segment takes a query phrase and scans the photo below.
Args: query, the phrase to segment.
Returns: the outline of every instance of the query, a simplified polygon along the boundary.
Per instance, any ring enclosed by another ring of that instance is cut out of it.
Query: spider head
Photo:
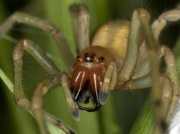
[[[77,104],[79,107],[79,109],[89,111],[94,111],[98,110],[101,106],[99,98],[99,92],[101,85],[102,85],[105,73],[106,73],[107,67],[105,63],[106,60],[104,56],[101,56],[103,55],[97,52],[103,47],[91,47],[87,49],[86,49],[82,52],[76,57],[76,61],[74,65],[74,67],[71,78],[70,83],[71,88],[72,96],[75,102],[77,102]]]

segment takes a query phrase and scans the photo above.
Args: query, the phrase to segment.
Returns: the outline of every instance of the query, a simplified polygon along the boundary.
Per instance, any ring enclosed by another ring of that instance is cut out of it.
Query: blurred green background
[[[149,89],[134,91],[113,92],[110,94],[107,102],[98,112],[90,113],[83,111],[80,112],[81,116],[81,120],[77,122],[73,120],[66,107],[64,95],[60,87],[49,92],[44,98],[44,109],[53,115],[63,120],[62,121],[70,126],[79,134],[129,134],[127,133],[136,134],[148,134],[152,133],[153,119],[153,107],[151,103],[151,99],[147,99],[150,91]],[[90,23],[90,33],[93,34],[98,27],[109,20],[120,19],[130,19],[133,10],[138,7],[145,7],[151,14],[153,21],[160,14],[163,12],[176,7],[179,1],[179,0],[170,1],[168,0],[158,0],[160,1],[152,0],[151,1],[145,0],[126,0],[128,1],[120,0],[83,0],[0,0],[0,24],[2,24],[9,15],[18,10],[31,14],[40,18],[48,20],[52,22],[60,28],[70,44],[70,48],[75,56],[76,54],[74,41],[68,8],[70,4],[77,3],[82,3],[86,4],[89,10],[91,18]],[[38,134],[38,130],[37,125],[33,117],[26,111],[16,105],[13,99],[13,94],[6,87],[2,81],[0,81],[0,134]],[[30,39],[37,43],[43,50],[49,53],[53,56],[58,67],[62,69],[65,67],[58,51],[55,43],[49,34],[38,29],[24,25],[16,24],[8,34],[16,40],[20,40],[24,38]],[[24,66],[24,76],[23,78],[25,90],[25,94],[30,101],[33,89],[38,82],[47,75],[42,69],[29,55],[25,55]],[[13,71],[12,52],[14,45],[11,40],[0,38],[0,66],[7,75],[12,82],[13,80]],[[171,47],[175,54],[177,62],[177,69],[180,63],[179,61],[178,50],[179,45],[180,22],[170,25],[161,33],[160,41],[164,44],[168,44]]]

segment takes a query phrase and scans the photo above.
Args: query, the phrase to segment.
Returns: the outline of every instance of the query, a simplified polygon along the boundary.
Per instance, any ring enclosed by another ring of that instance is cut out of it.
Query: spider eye
[[[94,52],[90,54],[86,52],[84,55],[84,60],[87,62],[93,62],[95,58],[96,54]]]
[[[96,56],[96,53],[93,52],[91,56],[94,57]]]
[[[104,61],[105,59],[105,57],[100,57],[99,60],[100,63]]]
[[[84,57],[87,57],[89,55],[87,51],[84,55]]]
[[[94,60],[94,58],[90,56],[88,56],[83,59],[88,62],[93,62]]]
[[[76,61],[80,61],[81,57],[79,55],[77,56],[76,57]]]

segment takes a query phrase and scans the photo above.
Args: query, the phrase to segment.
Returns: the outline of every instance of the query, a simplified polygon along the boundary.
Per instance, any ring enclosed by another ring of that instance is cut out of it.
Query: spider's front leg
[[[132,74],[136,64],[138,52],[138,45],[139,37],[140,27],[140,23],[138,19],[138,14],[136,10],[133,13],[133,14],[130,26],[129,40],[128,41],[126,57],[124,63],[123,67],[118,76],[118,85],[123,86],[124,86],[124,85],[130,78]]]
[[[170,122],[175,111],[180,94],[179,85],[175,64],[175,61],[174,56],[170,49],[164,46],[160,48],[158,45],[157,40],[159,36],[160,32],[165,26],[168,20],[169,21],[176,21],[180,19],[179,10],[173,10],[165,13],[160,16],[159,19],[154,22],[151,29],[149,22],[149,15],[147,11],[143,10],[139,10],[139,16],[146,39],[146,43],[148,46],[149,52],[149,56],[151,60],[152,65],[151,66],[152,68],[151,73],[152,71],[153,95],[155,103],[155,110],[157,117],[158,126],[155,127],[155,132],[158,133],[168,133],[167,128],[168,130],[168,126],[167,126]],[[158,59],[159,61],[159,55],[160,57],[164,56],[165,60],[165,62],[167,65],[168,76],[166,80],[165,81],[166,76],[163,76],[162,82],[160,86],[159,82],[160,83],[159,77],[160,79],[159,70],[159,64]],[[160,97],[168,97],[168,102],[167,99],[163,98],[163,99]],[[161,92],[161,88],[165,88],[162,90]],[[163,102],[164,99],[167,102]],[[154,29],[155,27],[158,29]],[[154,31],[152,31],[153,28]],[[170,106],[167,105],[170,104]],[[160,129],[158,127],[159,125]]]
[[[48,114],[42,110],[43,100],[43,95],[49,91],[52,87],[59,86],[61,85],[63,87],[66,97],[67,102],[73,117],[76,119],[79,119],[78,108],[76,104],[73,100],[70,93],[67,76],[57,69],[57,68],[49,59],[33,42],[29,40],[23,40],[19,42],[16,45],[13,53],[14,67],[14,80],[15,86],[14,91],[15,99],[17,103],[28,111],[32,111],[34,114],[42,134],[46,134],[47,133],[45,119],[50,122],[52,123],[61,129],[66,133],[70,133],[68,134],[75,133],[65,125],[63,123],[52,116]],[[51,76],[45,79],[39,84],[38,85],[35,90],[32,98],[32,102],[31,107],[29,101],[24,97],[22,80],[23,76],[22,77],[23,63],[23,55],[24,51],[28,52],[42,67],[44,70],[48,72]]]

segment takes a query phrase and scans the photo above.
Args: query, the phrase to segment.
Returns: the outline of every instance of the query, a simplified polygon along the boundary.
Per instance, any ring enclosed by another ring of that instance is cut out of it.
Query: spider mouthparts
[[[96,65],[93,64],[93,67],[89,68],[86,64],[76,64],[76,66],[75,66],[71,77],[70,86],[71,91],[73,99],[77,104],[79,107],[79,109],[89,111],[89,112],[98,110],[101,106],[99,99],[99,90],[101,86],[104,76],[106,68],[104,66]]]
[[[87,84],[83,90],[82,88],[82,92],[80,94],[76,93],[74,93],[73,98],[75,102],[76,102],[78,107],[80,110],[84,110],[90,112],[97,111],[102,105],[100,103],[99,99],[98,94],[95,94],[91,92],[91,89],[87,88]]]
[[[75,91],[71,94],[73,94],[73,100],[77,103],[78,107],[80,110],[84,110],[90,112],[97,111],[102,105],[101,106],[100,102],[98,98],[100,98],[95,95],[97,94],[93,94],[90,92],[91,90],[87,88],[83,88],[85,89],[81,89],[83,90],[79,93]],[[71,90],[72,92],[72,87]],[[86,85],[85,87],[87,87]]]

